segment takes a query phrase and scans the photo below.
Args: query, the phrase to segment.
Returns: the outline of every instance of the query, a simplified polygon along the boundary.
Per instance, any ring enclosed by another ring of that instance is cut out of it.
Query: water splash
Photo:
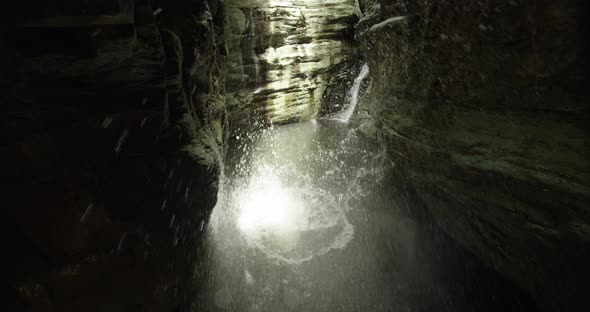
[[[223,257],[237,257],[241,253],[250,254],[253,250],[264,258],[276,260],[289,265],[297,265],[336,250],[343,249],[354,237],[354,228],[347,218],[350,202],[365,192],[366,186],[360,185],[368,180],[375,182],[382,171],[379,153],[369,149],[359,148],[359,142],[363,141],[355,131],[340,123],[325,121],[323,123],[309,122],[267,129],[250,135],[249,142],[239,142],[234,162],[222,180],[218,203],[211,217],[212,238],[219,249],[232,254]]]
[[[315,296],[313,289],[323,289],[309,268],[325,268],[324,264],[350,253],[350,249],[366,238],[360,231],[358,217],[365,198],[370,196],[383,177],[386,160],[384,145],[366,138],[360,130],[338,121],[325,119],[263,129],[234,137],[223,166],[218,200],[205,231],[207,246],[207,268],[203,275],[210,290],[200,296],[200,300],[213,311],[226,310],[257,312],[268,311],[294,311]],[[336,267],[349,265],[344,260]]]
[[[354,112],[358,104],[361,86],[364,80],[368,77],[369,71],[368,64],[365,63],[362,68],[359,76],[355,78],[353,85],[347,94],[346,103],[343,110],[342,110],[334,116],[334,119],[346,123],[348,123]]]

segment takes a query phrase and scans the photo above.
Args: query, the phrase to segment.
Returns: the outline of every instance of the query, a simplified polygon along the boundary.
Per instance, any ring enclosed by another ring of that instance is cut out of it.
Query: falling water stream
[[[428,235],[410,219],[401,216],[400,211],[408,208],[383,185],[384,173],[389,165],[383,145],[366,136],[361,126],[353,126],[339,117],[275,127],[233,136],[226,162],[217,205],[214,210],[208,227],[207,262],[201,274],[204,286],[197,302],[196,311],[270,311],[483,311],[492,305],[496,294],[473,290],[482,278],[464,278],[473,263],[459,255],[443,241]],[[358,91],[353,90],[352,95],[358,97]],[[356,78],[359,85],[363,78]]]
[[[339,120],[343,122],[348,122],[352,116],[358,104],[360,97],[361,86],[364,80],[368,77],[369,73],[369,69],[368,64],[365,63],[362,67],[359,76],[355,79],[351,89],[348,92],[346,98],[346,102],[343,110],[342,110],[334,116],[336,120]]]

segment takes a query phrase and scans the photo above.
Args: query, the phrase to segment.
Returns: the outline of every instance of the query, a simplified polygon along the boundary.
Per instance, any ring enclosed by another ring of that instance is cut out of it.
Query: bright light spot
[[[304,213],[304,209],[303,205],[294,192],[284,187],[280,181],[276,178],[271,176],[263,176],[258,179],[239,195],[239,214],[238,223],[239,229],[246,233],[265,231],[288,233],[297,231],[299,223],[303,221]]]

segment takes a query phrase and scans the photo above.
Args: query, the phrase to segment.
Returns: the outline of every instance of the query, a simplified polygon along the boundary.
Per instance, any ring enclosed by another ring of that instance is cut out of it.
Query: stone
[[[219,171],[227,124],[223,94],[224,50],[214,44],[223,40],[223,10],[213,5],[216,1],[160,1],[161,9],[152,7],[148,1],[69,1],[49,3],[31,8],[17,7],[15,27],[3,27],[0,34],[0,58],[4,69],[0,79],[1,128],[5,136],[1,159],[3,207],[1,211],[3,253],[8,263],[1,270],[3,293],[9,306],[5,311],[162,311],[185,310],[191,305],[198,283],[194,273],[199,257],[204,226],[216,201]]]
[[[402,10],[381,4],[380,19],[371,26],[359,24],[356,35],[368,60],[372,81],[363,104],[377,127],[377,132],[386,142],[395,165],[391,172],[394,188],[414,202],[414,216],[431,219],[453,238],[494,269],[502,273],[528,292],[544,311],[581,311],[590,304],[586,276],[590,275],[587,261],[590,257],[590,247],[588,203],[590,198],[590,165],[586,142],[589,98],[586,88],[587,46],[583,44],[584,7],[580,1],[502,1],[478,2],[457,0],[453,1],[416,1]]]
[[[227,2],[228,10],[228,35],[229,59],[228,76],[236,78],[227,82],[228,96],[235,105],[229,107],[233,122],[236,126],[257,122],[264,124],[273,123],[283,123],[311,119],[317,116],[332,68],[350,58],[352,54],[350,30],[356,18],[356,6],[353,0],[308,1],[297,0],[283,1],[249,1],[231,0]],[[241,97],[243,93],[253,94],[253,97]]]

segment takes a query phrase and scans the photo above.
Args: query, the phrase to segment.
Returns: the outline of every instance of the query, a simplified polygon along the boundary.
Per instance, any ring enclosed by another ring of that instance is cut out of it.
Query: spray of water
[[[256,250],[268,258],[291,264],[298,264],[337,249],[343,249],[354,237],[354,229],[346,216],[350,200],[361,195],[364,187],[360,185],[370,175],[378,175],[380,171],[374,153],[357,147],[359,137],[344,125],[333,125],[324,128],[313,121],[294,125],[273,128],[252,135],[252,143],[242,145],[236,154],[239,159],[223,179],[218,205],[215,209],[211,219],[211,228],[216,244],[227,247],[226,251],[245,252],[249,249]]]
[[[241,311],[279,311],[285,307],[295,307],[313,296],[308,290],[318,287],[311,284],[312,276],[302,268],[316,265],[345,253],[355,240],[361,202],[378,186],[384,173],[385,155],[384,145],[369,141],[356,129],[347,124],[359,100],[360,85],[369,73],[365,65],[349,94],[348,105],[338,118],[304,122],[265,129],[235,136],[226,159],[217,204],[212,213],[207,230],[208,240],[208,287],[213,293],[204,296],[205,302],[212,302],[213,309],[237,309]]]

